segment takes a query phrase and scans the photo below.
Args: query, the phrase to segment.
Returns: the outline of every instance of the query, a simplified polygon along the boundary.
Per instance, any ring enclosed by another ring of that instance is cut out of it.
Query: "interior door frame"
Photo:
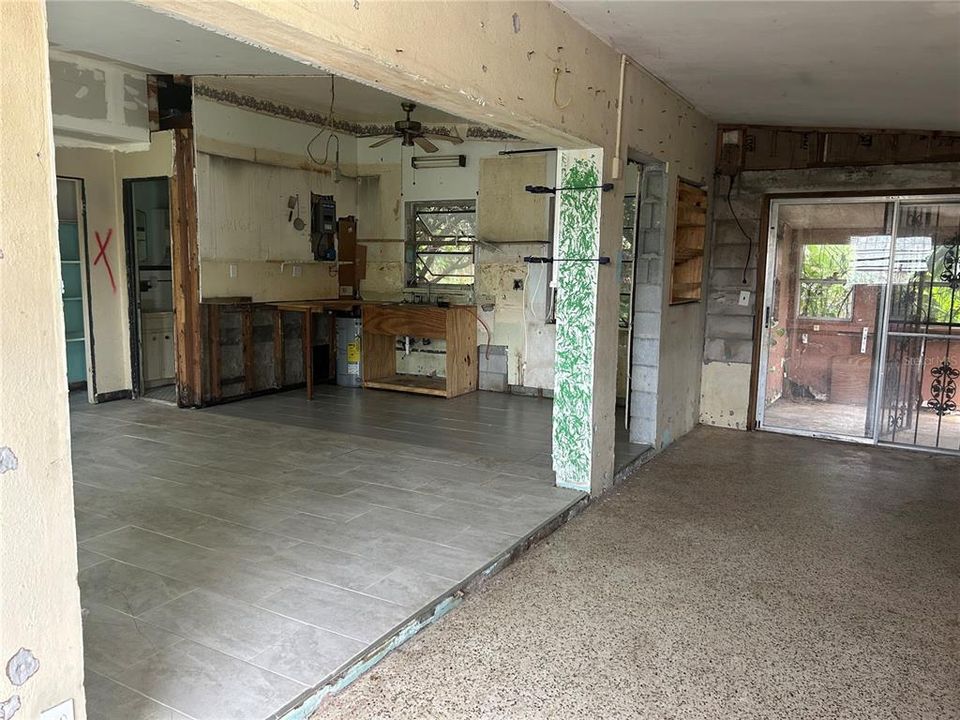
[[[164,176],[122,178],[122,196],[125,258],[127,270],[128,322],[130,341],[130,351],[132,398],[135,399],[143,394],[142,341],[141,301],[140,296],[139,273],[140,266],[136,241],[136,225],[133,189],[137,183],[157,181],[165,181],[170,194],[170,177]]]
[[[97,402],[97,379],[95,357],[95,346],[92,290],[90,279],[90,250],[88,242],[85,180],[81,177],[57,174],[55,180],[71,181],[76,192],[77,218],[81,256],[81,284],[84,321],[87,381],[86,394],[90,403]]]
[[[960,201],[960,191],[956,188],[935,188],[937,189],[880,191],[868,193],[849,191],[818,193],[783,193],[764,195],[760,228],[766,228],[766,242],[760,242],[757,267],[757,309],[754,320],[754,343],[749,406],[750,429],[869,445],[888,445],[879,441],[879,411],[885,379],[888,345],[888,332],[893,268],[901,203],[949,201]],[[772,293],[767,291],[773,287],[774,262],[777,239],[777,210],[780,205],[874,203],[893,203],[890,257],[880,325],[878,327],[880,346],[875,384],[873,389],[874,421],[871,436],[861,438],[833,433],[763,426],[763,419],[766,382],[769,342],[768,320],[772,311]],[[925,451],[931,451],[923,446],[896,446]]]

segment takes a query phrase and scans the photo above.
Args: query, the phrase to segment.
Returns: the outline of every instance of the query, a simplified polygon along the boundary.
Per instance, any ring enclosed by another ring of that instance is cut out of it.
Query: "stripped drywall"
[[[601,192],[602,150],[560,151],[558,158],[558,175],[556,183],[556,249],[558,289],[556,307],[557,322],[553,436],[553,465],[559,486],[591,492],[591,481],[593,380],[595,365],[596,324]]]
[[[6,448],[0,480],[0,661],[6,670],[0,677],[0,710],[8,717],[32,719],[68,698],[76,699],[76,720],[84,720],[82,639],[71,465],[64,328],[59,245],[56,227],[56,191],[45,4],[37,1],[0,4],[0,105],[0,175],[0,447]]]
[[[202,298],[249,296],[255,301],[310,299],[337,297],[338,289],[336,264],[314,261],[310,240],[310,193],[335,196],[338,216],[357,215],[357,180],[353,177],[356,153],[355,139],[344,135],[339,151],[345,177],[334,177],[332,164],[322,168],[309,160],[303,148],[319,130],[313,126],[212,101],[204,96],[194,100],[193,112],[197,149],[198,239],[199,244],[201,294]],[[305,221],[302,230],[294,227],[287,200],[298,197],[299,206],[292,213]]]
[[[147,88],[146,75],[143,71],[58,50],[50,50],[51,89],[55,138],[58,146],[70,146],[114,147],[125,144],[128,149],[146,149],[149,142]]]

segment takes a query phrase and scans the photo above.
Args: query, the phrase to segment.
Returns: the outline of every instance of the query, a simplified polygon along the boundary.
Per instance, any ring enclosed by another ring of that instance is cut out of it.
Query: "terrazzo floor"
[[[954,458],[777,435],[699,428],[645,465],[611,495],[594,504],[492,580],[468,602],[397,651],[313,716],[318,720],[667,718],[674,719],[771,719],[946,720],[960,717],[960,462]]]
[[[450,400],[324,386],[312,403],[299,390],[202,410],[182,410],[157,402],[118,401],[91,407],[80,395],[70,400],[88,718],[94,720],[262,720],[283,715],[299,698],[360,659],[368,650],[584,496],[554,487],[550,456],[550,401],[479,392]]]

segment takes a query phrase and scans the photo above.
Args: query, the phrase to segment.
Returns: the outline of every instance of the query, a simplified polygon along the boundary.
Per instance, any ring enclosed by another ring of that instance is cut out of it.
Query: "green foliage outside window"
[[[852,308],[853,286],[847,284],[853,263],[854,249],[851,245],[829,244],[809,244],[803,246],[799,292],[799,307],[798,316],[803,318],[844,320],[852,318]]]

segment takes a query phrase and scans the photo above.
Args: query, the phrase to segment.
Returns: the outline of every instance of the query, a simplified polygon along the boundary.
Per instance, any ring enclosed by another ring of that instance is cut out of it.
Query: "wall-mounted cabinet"
[[[678,181],[675,230],[673,238],[672,267],[670,294],[670,304],[677,304],[700,301],[702,297],[703,265],[706,231],[707,195],[705,190],[683,181]]]

